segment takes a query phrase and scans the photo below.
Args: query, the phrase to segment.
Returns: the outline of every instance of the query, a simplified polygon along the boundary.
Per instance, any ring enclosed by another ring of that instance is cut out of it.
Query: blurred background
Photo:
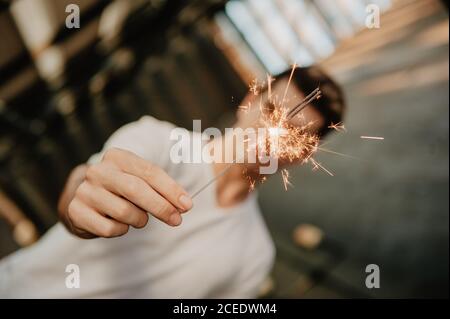
[[[277,246],[277,258],[271,279],[267,283],[266,296],[275,298],[422,297],[448,297],[449,241],[449,89],[449,25],[447,4],[438,0],[199,0],[187,1],[149,0],[22,0],[0,1],[0,258],[34,242],[57,221],[56,202],[70,170],[100,149],[109,135],[122,125],[147,114],[191,129],[192,118],[203,120],[203,126],[223,127],[229,124],[252,79],[282,72],[294,62],[304,65],[319,64],[343,86],[348,103],[344,121],[348,132],[327,136],[328,149],[353,156],[345,157],[323,153],[318,156],[320,161],[334,172],[334,178],[303,166],[291,170],[293,187],[285,192],[278,175],[260,187],[259,198],[264,216]],[[373,263],[381,268],[381,285],[380,289],[366,289],[366,265]],[[65,27],[66,5],[76,3],[81,11],[80,29]],[[377,5],[381,13],[380,28],[368,29],[365,24],[369,4]],[[361,135],[384,136],[382,141],[359,139]]]

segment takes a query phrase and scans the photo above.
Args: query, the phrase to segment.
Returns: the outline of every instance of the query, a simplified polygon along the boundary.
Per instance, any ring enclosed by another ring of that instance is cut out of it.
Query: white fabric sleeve
[[[120,128],[108,139],[103,148],[99,153],[92,155],[88,161],[89,164],[98,163],[102,158],[105,151],[111,148],[118,148],[130,151],[160,167],[166,169],[170,162],[169,157],[170,148],[174,142],[170,140],[170,136],[171,130],[176,127],[168,122],[160,121],[150,116],[143,116],[137,121],[125,125]]]

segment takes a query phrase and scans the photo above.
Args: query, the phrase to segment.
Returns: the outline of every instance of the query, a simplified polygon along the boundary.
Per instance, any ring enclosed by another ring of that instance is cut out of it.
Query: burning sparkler
[[[273,78],[269,76],[267,78],[268,105],[271,107],[267,108],[262,102],[262,96],[260,99],[260,109],[261,115],[256,122],[256,126],[265,128],[268,133],[267,137],[258,138],[254,145],[249,145],[247,151],[256,151],[257,154],[268,155],[285,162],[293,162],[299,160],[304,164],[309,162],[316,163],[313,159],[313,155],[318,149],[320,138],[317,134],[309,132],[309,128],[315,123],[309,122],[299,126],[291,124],[291,121],[306,107],[312,102],[321,97],[320,87],[315,89],[296,105],[289,109],[285,106],[287,94],[296,66],[294,63],[282,99],[280,100],[272,94],[272,86]],[[285,190],[292,185],[289,180],[289,171],[284,168],[280,171]],[[250,189],[254,188],[256,182],[249,177]],[[319,164],[313,164],[332,175],[329,171]],[[252,81],[253,92],[261,92],[262,88],[256,90]]]
[[[267,84],[259,83],[256,79],[252,81],[249,87],[250,92],[255,96],[260,96],[259,103],[260,116],[252,126],[263,127],[268,133],[266,136],[260,137],[248,145],[247,149],[247,153],[256,151],[257,156],[267,155],[285,162],[291,162],[298,161],[302,164],[311,163],[313,170],[321,170],[331,176],[334,176],[332,172],[326,168],[313,157],[319,150],[340,155],[342,154],[321,148],[319,146],[320,138],[318,134],[312,133],[309,129],[314,123],[310,122],[300,125],[294,125],[290,122],[299,115],[302,110],[315,100],[321,98],[321,92],[319,87],[314,90],[295,106],[289,109],[285,106],[286,102],[287,93],[297,65],[294,64],[291,71],[288,82],[281,100],[272,92],[272,82],[275,80],[269,74],[267,77]],[[223,170],[190,197],[194,198],[215,181],[226,173],[239,159],[235,159],[233,162],[226,166]],[[281,174],[283,185],[286,190],[291,186],[289,171],[283,167]],[[332,123],[327,127],[338,132],[347,131],[342,122],[336,123]],[[250,191],[254,189],[257,181],[244,171],[245,176],[248,181]],[[263,105],[263,98],[261,93],[267,87],[268,98],[268,102]],[[239,109],[248,113],[252,106],[250,102],[247,106],[239,106]],[[385,139],[381,137],[360,136],[364,139]],[[261,183],[265,181],[267,177],[263,176],[258,179]],[[249,138],[244,141],[248,142]]]
[[[290,74],[289,80],[281,100],[272,94],[272,82],[275,80],[268,74],[267,79],[268,104],[272,106],[268,113],[261,94],[259,106],[261,115],[253,125],[264,128],[269,132],[266,136],[260,137],[252,144],[250,143],[247,148],[247,152],[254,151],[259,155],[267,155],[284,161],[291,162],[299,159],[303,163],[307,163],[318,149],[319,139],[319,135],[309,132],[308,129],[314,123],[310,122],[300,126],[291,125],[290,121],[296,117],[303,109],[316,99],[320,98],[321,94],[320,89],[317,88],[309,94],[299,103],[290,109],[285,107],[287,93],[296,67],[295,63]],[[191,197],[194,198],[215,181],[226,173],[238,159],[236,159],[228,165],[216,176],[194,193]],[[250,91],[254,96],[258,96],[264,88],[264,83],[259,83],[257,80],[253,80],[249,87]],[[284,186],[286,190],[291,184],[289,180],[289,171],[282,168],[281,173]],[[250,190],[254,189],[257,182],[247,175]],[[239,109],[246,112],[251,108],[251,104],[239,106]],[[263,182],[267,178],[263,177],[260,181]]]

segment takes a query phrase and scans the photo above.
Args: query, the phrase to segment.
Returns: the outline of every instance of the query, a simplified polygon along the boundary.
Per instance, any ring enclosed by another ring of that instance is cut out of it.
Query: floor
[[[405,5],[390,12],[381,18],[381,29],[365,30],[341,46],[334,56],[324,62],[323,66],[343,84],[348,105],[345,121],[347,133],[336,133],[328,138],[326,148],[349,156],[322,153],[317,156],[320,162],[334,173],[333,177],[305,166],[291,170],[293,187],[285,193],[280,177],[271,178],[260,190],[259,197],[265,218],[276,242],[278,255],[273,274],[274,288],[271,297],[304,298],[326,298],[365,297],[389,298],[412,297],[448,297],[449,241],[449,93],[448,84],[449,74],[448,15],[439,2],[431,1],[405,1]],[[304,223],[319,226],[327,236],[316,250],[308,251],[297,246],[291,238],[295,227]],[[380,269],[380,288],[368,289],[365,284],[366,274],[365,269],[368,264],[377,264]],[[384,140],[361,139],[360,135],[381,136]]]

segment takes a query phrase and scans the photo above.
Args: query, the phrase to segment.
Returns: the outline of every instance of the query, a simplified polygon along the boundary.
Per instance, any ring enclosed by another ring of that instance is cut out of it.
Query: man
[[[255,193],[250,191],[250,184],[241,171],[246,168],[257,174],[250,163],[235,163],[221,176],[228,164],[219,162],[195,164],[175,163],[169,158],[170,150],[174,143],[169,137],[174,126],[147,116],[121,128],[110,137],[101,153],[93,156],[87,164],[75,168],[67,182],[59,203],[60,218],[64,225],[58,223],[35,245],[9,256],[0,263],[0,297],[54,297],[58,298],[81,297],[210,298],[248,298],[257,296],[259,288],[271,269],[274,256],[274,247],[259,211]],[[320,84],[324,96],[302,111],[302,119],[315,123],[310,128],[312,133],[325,134],[330,124],[339,122],[344,104],[341,91],[335,83],[316,67],[297,69],[285,105],[290,108]],[[236,127],[249,127],[259,115],[259,107],[252,111],[239,113]],[[283,73],[274,84],[272,94],[283,95],[289,73]],[[204,190],[194,199],[189,196],[216,176],[217,182]],[[236,147],[212,140],[214,152]],[[79,285],[66,284],[71,275],[79,276]],[[80,273],[72,274],[68,265],[75,265]],[[256,97],[249,95],[244,103],[250,102]],[[192,139],[201,139],[201,135],[193,133]],[[267,92],[261,94],[267,100]]]

